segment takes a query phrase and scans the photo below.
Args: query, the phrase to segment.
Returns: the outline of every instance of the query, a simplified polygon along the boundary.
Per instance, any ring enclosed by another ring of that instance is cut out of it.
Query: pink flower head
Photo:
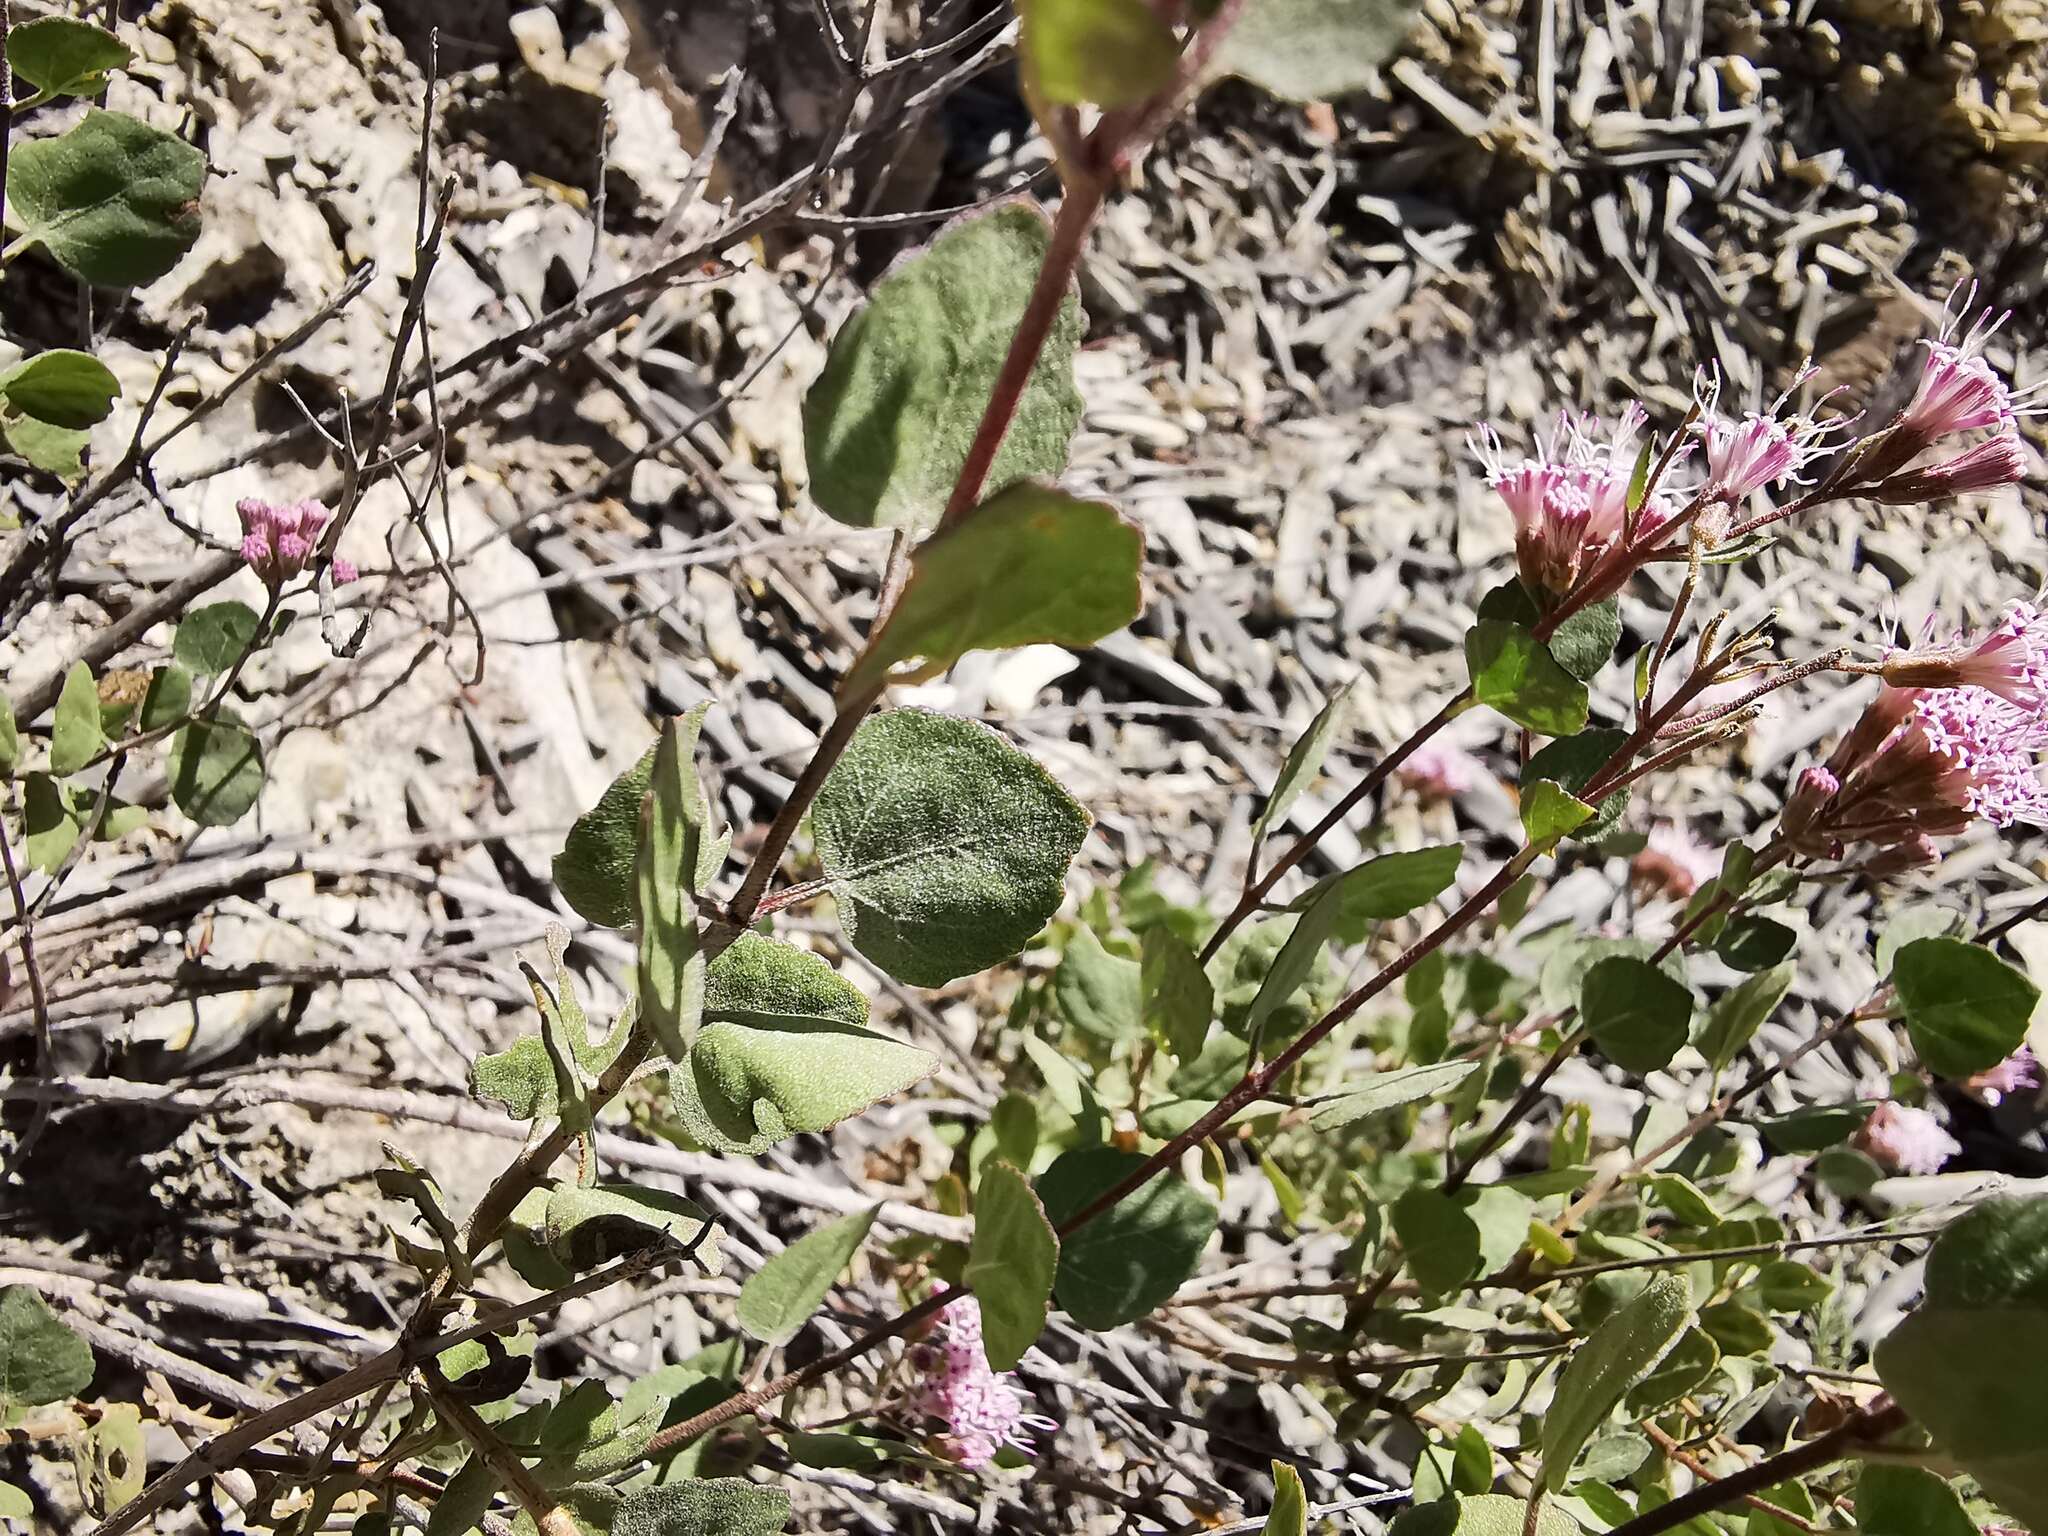
[[[1397,777],[1426,800],[1446,800],[1475,788],[1482,780],[1485,770],[1475,757],[1456,746],[1434,740],[1425,743],[1408,756],[1397,770]]]
[[[280,507],[251,497],[236,503],[243,531],[240,551],[244,560],[273,591],[304,572],[318,550],[319,538],[332,516],[322,503],[311,499]],[[356,580],[358,573],[353,564],[337,557],[332,563],[333,580],[338,585]]]
[[[1975,430],[2010,431],[2018,416],[2031,412],[2031,390],[2014,391],[1980,351],[2011,314],[1981,310],[1958,341],[1957,333],[1975,295],[1976,285],[1972,282],[1958,286],[1945,310],[1944,323],[1935,340],[1921,342],[1928,352],[1915,395],[1898,423],[1900,433],[1924,445],[1958,433]]]
[[[1962,1149],[1930,1111],[1889,1102],[1879,1105],[1859,1133],[1860,1144],[1873,1158],[1900,1173],[1910,1175],[1931,1175],[1939,1172],[1948,1159]]]
[[[2030,604],[2016,602],[1987,634],[1976,638],[1960,634],[1947,643],[1891,651],[1882,664],[1882,677],[1896,687],[1950,688],[1967,686],[1984,689],[2014,704],[2036,710],[2048,703],[2048,615]]]
[[[1647,418],[1640,404],[1629,403],[1603,441],[1596,420],[1561,412],[1547,439],[1538,443],[1534,457],[1512,458],[1491,426],[1480,428],[1470,442],[1487,475],[1488,484],[1500,495],[1514,519],[1518,568],[1526,584],[1535,589],[1560,594],[1570,590],[1583,571],[1620,538],[1628,520],[1628,492],[1633,469],[1632,443]],[[1649,532],[1669,521],[1678,508],[1666,492],[1650,496],[1637,515],[1638,532]]]
[[[1650,830],[1644,847],[1631,861],[1631,875],[1647,890],[1681,900],[1691,897],[1699,887],[1719,875],[1721,853],[1701,842],[1686,825],[1664,822]]]
[[[925,1373],[912,1398],[916,1412],[945,1425],[939,1436],[952,1456],[963,1468],[976,1469],[988,1464],[1005,1444],[1030,1453],[1033,1448],[1022,1432],[1028,1428],[1047,1432],[1057,1427],[1051,1420],[1026,1412],[1027,1397],[1013,1373],[993,1371],[983,1350],[980,1305],[970,1296],[951,1302],[938,1314],[929,1343],[920,1346]]]
[[[1867,490],[1874,499],[1889,504],[1916,504],[1995,489],[2024,480],[2028,469],[2027,455],[2015,429],[2009,428],[1944,461],[1918,468],[1906,469],[1884,478]]]
[[[2039,1065],[2029,1046],[2023,1045],[2014,1053],[1992,1067],[1969,1078],[1965,1086],[1967,1090],[1988,1105],[1998,1105],[2006,1097],[2026,1089],[2038,1087],[2041,1081]]]
[[[2042,783],[2037,758],[2048,746],[2048,718],[2038,706],[2016,704],[1984,687],[1904,688],[1885,685],[1831,755],[1822,771],[1807,770],[1790,798],[1780,827],[1794,848],[1816,857],[1839,858],[1849,844],[1866,844],[1876,851],[1911,844],[1918,862],[1929,838],[1957,836],[1976,818],[2003,828],[2019,823],[2048,826],[2048,786]]]

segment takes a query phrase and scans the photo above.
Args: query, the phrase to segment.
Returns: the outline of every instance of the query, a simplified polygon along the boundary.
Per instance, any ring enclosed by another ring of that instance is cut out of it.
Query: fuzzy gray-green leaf
[[[811,816],[819,860],[839,904],[840,924],[852,946],[901,981],[935,987],[1018,954],[1050,919],[1062,900],[1065,873],[1088,830],[1089,816],[1043,769],[988,727],[917,708],[875,714],[864,723],[819,792]]]
[[[957,479],[1047,252],[1051,229],[1037,206],[1019,199],[961,220],[893,269],[834,338],[825,368],[804,402],[804,428],[812,495],[826,513],[852,526],[928,529],[936,524]],[[1060,308],[987,479],[990,494],[1029,476],[1051,477],[1061,471],[1083,405],[1073,380],[1073,357],[1083,332],[1079,300],[1070,294]]]

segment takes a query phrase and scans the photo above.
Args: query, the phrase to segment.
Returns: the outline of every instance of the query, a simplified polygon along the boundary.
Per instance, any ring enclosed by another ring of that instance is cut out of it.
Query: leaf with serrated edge
[[[900,981],[935,987],[1018,954],[1049,920],[1062,900],[1066,870],[1088,830],[1089,816],[1042,768],[986,726],[917,708],[873,715],[863,724],[818,793],[811,818],[819,860],[839,904],[840,925],[852,946]]]
[[[772,1345],[789,1343],[812,1317],[865,1240],[879,1209],[876,1205],[810,1232],[767,1260],[741,1287],[736,1314],[739,1324],[750,1336]]]
[[[128,116],[94,108],[68,133],[17,145],[7,167],[6,198],[9,216],[29,240],[41,244],[62,268],[91,284],[112,287],[142,286],[167,273],[198,237],[198,209],[206,168],[205,155],[182,140]]]
[[[2027,977],[1982,946],[1955,939],[1932,937],[1915,940],[1899,950],[1893,966],[1893,979],[1915,1049],[1930,1070],[1947,1078],[1964,1078],[1992,1067],[2019,1048],[2041,993]]]

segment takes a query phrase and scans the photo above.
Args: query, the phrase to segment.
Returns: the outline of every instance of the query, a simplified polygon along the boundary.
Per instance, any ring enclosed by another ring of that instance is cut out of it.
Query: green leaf
[[[1083,1327],[1098,1331],[1114,1328],[1151,1312],[1168,1300],[1194,1271],[1218,1218],[1217,1206],[1175,1173],[1155,1177],[1063,1239],[1054,1291],[1058,1303]],[[1146,1158],[1104,1145],[1072,1149],[1053,1162],[1037,1183],[1046,1216],[1057,1229],[1141,1166]]]
[[[547,1195],[543,1232],[549,1251],[574,1269],[582,1270],[656,1246],[675,1249],[693,1259],[708,1275],[719,1275],[722,1265],[719,1230],[702,1208],[677,1194],[622,1182],[591,1185],[559,1184]]]
[[[48,16],[18,24],[7,35],[6,57],[14,75],[44,97],[95,95],[105,86],[108,74],[129,64],[132,52],[111,33],[89,23],[60,16]]]
[[[13,1484],[0,1483],[0,1520],[25,1523],[33,1518],[35,1510],[34,1500],[25,1492]]]
[[[619,1504],[611,1529],[611,1536],[778,1536],[788,1519],[791,1505],[786,1493],[736,1478],[688,1481],[644,1488],[627,1494]]]
[[[2048,1530],[2048,1197],[2000,1195],[1984,1200],[1945,1229],[1927,1258],[1924,1301],[1877,1346],[1874,1365],[1886,1388],[1946,1453],[1977,1479],[1986,1494],[2027,1527]]]
[[[1950,1483],[1933,1473],[1918,1467],[1868,1462],[1861,1468],[1855,1494],[1856,1527],[1865,1536],[1977,1536],[1978,1528]]]
[[[1755,1123],[1766,1141],[1778,1152],[1793,1155],[1817,1153],[1841,1143],[1857,1132],[1873,1113],[1874,1105],[1860,1104],[1836,1108],[1819,1107],[1796,1110],[1783,1116],[1758,1119]]]
[[[1579,1005],[1583,1023],[1604,1055],[1628,1072],[1641,1075],[1664,1068],[1688,1039],[1693,1001],[1691,990],[1658,967],[1630,956],[1614,955],[1598,961],[1585,974],[1580,990]]]
[[[171,661],[156,669],[145,693],[136,722],[138,729],[145,731],[161,730],[180,724],[191,711],[194,677],[183,665]]]
[[[1528,844],[1532,849],[1549,850],[1562,838],[1595,821],[1599,814],[1595,807],[1578,799],[1549,779],[1539,779],[1528,786],[1521,800],[1520,814]]]
[[[1528,1507],[1524,1500],[1501,1494],[1463,1494],[1406,1510],[1392,1525],[1391,1536],[1525,1536]],[[1552,1504],[1540,1508],[1535,1536],[1580,1536],[1580,1527],[1568,1513]]]
[[[957,479],[1047,253],[1050,227],[1037,205],[1019,199],[958,221],[884,277],[834,340],[823,372],[804,400],[804,429],[812,496],[828,515],[855,526],[927,530],[936,524]],[[1065,298],[990,470],[986,489],[992,495],[1029,476],[1052,477],[1061,471],[1083,404],[1073,381],[1073,357],[1084,330],[1078,296]]]
[[[1063,1018],[1081,1031],[1107,1041],[1132,1039],[1144,1032],[1140,963],[1108,952],[1090,927],[1079,926],[1067,945],[1053,979],[1054,997]]]
[[[1308,1506],[1304,1485],[1299,1473],[1291,1464],[1274,1459],[1271,1468],[1276,1489],[1268,1516],[1262,1530],[1262,1536],[1307,1536]]]
[[[32,1287],[17,1285],[0,1289],[0,1421],[20,1409],[47,1405],[78,1397],[93,1379],[94,1361],[90,1346],[59,1319]]]
[[[1528,1232],[1530,1202],[1527,1197],[1502,1185],[1463,1190],[1455,1198],[1432,1186],[1417,1185],[1404,1192],[1391,1211],[1394,1228],[1406,1255],[1408,1271],[1427,1294],[1451,1294],[1476,1277],[1498,1271],[1517,1254]]]
[[[1833,1293],[1833,1287],[1826,1278],[1807,1266],[1794,1260],[1784,1259],[1763,1264],[1755,1281],[1759,1297],[1769,1310],[1799,1312],[1814,1310],[1824,1304]]]
[[[1416,1185],[1402,1194],[1391,1212],[1394,1229],[1405,1253],[1407,1270],[1426,1294],[1441,1295],[1455,1291],[1481,1272],[1481,1237],[1477,1224],[1459,1203],[1432,1186]]]
[[[1611,658],[1622,632],[1618,600],[1611,597],[1573,613],[1559,624],[1548,639],[1547,645],[1553,657],[1565,671],[1582,681],[1590,682]]]
[[[20,751],[18,730],[11,702],[4,694],[0,694],[0,778],[13,779],[19,765]]]
[[[1796,968],[1790,961],[1756,973],[1723,993],[1713,1006],[1695,1044],[1714,1069],[1722,1070],[1732,1064],[1783,999],[1795,978]]]
[[[1681,1276],[1661,1272],[1652,1276],[1636,1297],[1605,1320],[1567,1364],[1542,1424],[1543,1488],[1552,1493],[1560,1491],[1582,1447],[1627,1392],[1655,1368],[1694,1320],[1689,1287]]]
[[[1344,943],[1363,939],[1367,924],[1400,918],[1438,897],[1454,883],[1462,858],[1462,849],[1453,844],[1378,855],[1346,872],[1327,878],[1292,905],[1304,910],[1326,890],[1335,887],[1340,893],[1335,932]]]
[[[40,243],[57,263],[74,276],[101,287],[143,286],[168,272],[198,237],[198,209],[206,168],[205,155],[185,142],[126,115],[90,108],[82,122],[62,135],[17,145],[7,167],[6,200],[9,217],[29,240]]]
[[[1724,1218],[1702,1191],[1688,1179],[1679,1174],[1663,1173],[1652,1177],[1647,1181],[1654,1197],[1682,1223],[1703,1228],[1718,1225]]]
[[[1349,729],[1357,700],[1355,684],[1339,690],[1323,706],[1300,737],[1292,744],[1271,792],[1252,829],[1251,840],[1255,848],[1272,829],[1282,824],[1288,811],[1320,773],[1331,748],[1339,736]]]
[[[736,1023],[766,1029],[805,1024],[838,1025],[859,1029],[868,1025],[869,1001],[821,957],[751,930],[735,935],[732,942],[711,961],[706,974],[705,1020]]]
[[[1063,104],[1091,104],[1107,108],[1135,105],[1173,84],[1181,54],[1174,33],[1143,0],[1026,0],[1018,7],[1022,21],[1020,49],[1024,74],[1031,89],[1046,100]]]
[[[765,1262],[742,1286],[737,1304],[737,1322],[750,1336],[772,1345],[788,1344],[811,1318],[866,1239],[880,1206],[875,1206],[814,1230]]]
[[[680,1063],[690,1050],[704,1011],[707,963],[698,922],[698,900],[711,874],[722,861],[725,844],[713,834],[711,808],[695,767],[696,746],[708,702],[665,724],[655,752],[641,825],[635,869],[635,915],[639,930],[637,949],[638,1008],[642,1023],[671,1061]]]
[[[856,693],[887,675],[902,683],[935,677],[968,652],[1046,643],[1086,647],[1129,624],[1141,610],[1142,533],[1106,503],[1076,499],[1052,487],[1026,481],[1013,484],[916,549],[906,585],[883,627],[853,666],[842,687]]]
[[[97,687],[90,668],[84,661],[78,661],[68,670],[54,713],[50,753],[50,772],[60,778],[81,770],[105,745]]]
[[[516,1040],[505,1052],[480,1054],[471,1065],[469,1084],[472,1095],[480,1100],[501,1106],[513,1119],[530,1120],[554,1116],[558,1105],[558,1088],[555,1067],[539,1035],[529,1035]]]
[[[1256,1047],[1270,1018],[1293,998],[1309,980],[1334,927],[1342,904],[1342,888],[1334,886],[1323,889],[1296,921],[1261,982],[1239,1031]]]
[[[1219,51],[1219,67],[1281,97],[1297,101],[1325,99],[1360,90],[1373,82],[1379,66],[1399,50],[1419,9],[1419,0],[1249,0]]]
[[[756,1027],[728,1021],[706,1022],[669,1076],[673,1106],[684,1129],[701,1144],[714,1151],[754,1156],[794,1133],[824,1131],[877,1102],[909,1089],[937,1068],[934,1054],[869,1030],[830,1020],[791,1018],[771,1027]]]
[[[210,721],[191,721],[171,738],[167,769],[173,802],[192,820],[204,826],[231,826],[255,805],[262,792],[265,777],[264,758],[259,740],[225,707]]]
[[[1893,968],[1893,980],[1915,1050],[1928,1068],[1940,1076],[1959,1079],[1990,1068],[2014,1052],[2024,1039],[2040,991],[2027,977],[1983,947],[1956,939],[1932,937],[1915,940],[1899,950]]]
[[[811,816],[819,860],[839,902],[840,925],[852,946],[897,979],[917,986],[937,986],[1018,954],[1056,911],[1063,896],[1065,873],[1088,831],[1089,816],[1043,769],[988,727],[917,708],[871,715],[819,791]]]
[[[1549,743],[1532,755],[1522,771],[1521,782],[1525,797],[1536,781],[1550,780],[1577,798],[1629,739],[1625,731],[1597,727]],[[1571,829],[1573,835],[1586,842],[1597,841],[1615,827],[1629,803],[1630,791],[1625,787],[1601,798],[1591,819]]]
[[[134,1403],[115,1402],[103,1404],[82,1445],[75,1447],[74,1454],[88,1508],[103,1514],[119,1508],[139,1495],[145,1483],[147,1461],[139,1406]]]
[[[180,620],[173,638],[173,657],[196,674],[226,674],[254,644],[261,622],[259,614],[239,601],[227,601],[196,609]]]
[[[634,870],[639,840],[641,808],[651,784],[656,747],[652,746],[609,786],[593,808],[577,818],[551,868],[557,889],[573,910],[588,921],[605,927],[626,927],[634,921]]]
[[[106,418],[121,389],[113,373],[88,353],[67,349],[53,349],[35,354],[0,374],[0,399],[8,408],[59,428],[77,430],[91,427]]]
[[[29,866],[45,874],[55,875],[83,831],[84,818],[67,789],[45,773],[29,773],[24,780],[24,835],[25,855]]]
[[[1311,1129],[1318,1131],[1334,1129],[1381,1110],[1430,1097],[1455,1087],[1480,1068],[1481,1062],[1459,1060],[1370,1075],[1359,1088],[1316,1108],[1311,1117]]]
[[[1493,1485],[1493,1451],[1476,1425],[1468,1423],[1449,1441],[1434,1436],[1424,1447],[1415,1466],[1412,1495],[1416,1503],[1426,1503],[1458,1493],[1483,1493]]]
[[[1767,918],[1751,915],[1730,918],[1715,941],[1714,950],[1717,956],[1732,968],[1748,972],[1766,971],[1786,960],[1797,943],[1797,933],[1792,928]]]
[[[990,1366],[999,1372],[1012,1369],[1043,1332],[1060,1258],[1060,1245],[1038,1197],[1023,1174],[1004,1161],[991,1161],[984,1167],[976,1190],[972,1244],[963,1276],[980,1300],[984,1349]]]
[[[1191,946],[1164,924],[1150,928],[1142,935],[1140,970],[1141,1012],[1146,1028],[1178,1060],[1194,1060],[1200,1053],[1215,1011],[1214,987]]]
[[[1767,1317],[1756,1309],[1728,1300],[1708,1306],[1700,1310],[1699,1324],[1722,1349],[1725,1357],[1768,1354],[1776,1339],[1776,1334]]]
[[[83,456],[91,440],[88,430],[62,428],[32,417],[0,413],[0,433],[11,450],[33,467],[67,481],[77,481],[84,473]]]
[[[1475,701],[1494,708],[1513,722],[1544,735],[1568,737],[1585,728],[1590,703],[1585,685],[1556,662],[1547,648],[1526,628],[1501,620],[1481,619],[1466,636],[1465,647]]]

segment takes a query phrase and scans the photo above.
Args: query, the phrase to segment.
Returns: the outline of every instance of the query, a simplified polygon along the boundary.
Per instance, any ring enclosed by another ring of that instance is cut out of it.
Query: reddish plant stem
[[[1834,1430],[1722,1478],[1699,1484],[1685,1494],[1614,1527],[1608,1536],[1656,1536],[1725,1506],[1820,1469],[1876,1445],[1907,1426],[1910,1417],[1886,1395],[1855,1411]]]
[[[1333,1008],[1280,1053],[1247,1075],[1210,1111],[1147,1158],[1144,1164],[1066,1221],[1057,1229],[1062,1237],[1109,1209],[1223,1126],[1238,1111],[1261,1096],[1282,1075],[1360,1009],[1490,908],[1539,856],[1537,850],[1525,847],[1504,863],[1493,876],[1451,914]]]
[[[940,522],[940,530],[954,525],[978,503],[996,457],[1014,419],[1046,341],[1069,294],[1090,231],[1108,190],[1105,177],[1089,174],[1068,185],[1055,218],[1045,259]]]
[[[1078,270],[1088,234],[1102,206],[1107,187],[1106,177],[1083,177],[1068,187],[1056,217],[1046,256],[940,522],[941,529],[957,524],[976,504]],[[751,923],[803,817],[864,718],[886,692],[886,678],[839,700],[834,719],[768,828],[725,915],[740,928]],[[882,630],[907,577],[906,541],[897,540],[869,641]]]
[[[1315,850],[1322,838],[1338,825],[1395,770],[1472,702],[1469,687],[1452,698],[1362,777],[1314,827],[1297,839],[1264,875],[1249,883],[1235,906],[1205,945],[1199,958],[1206,964],[1241,923],[1258,910],[1277,881]]]

